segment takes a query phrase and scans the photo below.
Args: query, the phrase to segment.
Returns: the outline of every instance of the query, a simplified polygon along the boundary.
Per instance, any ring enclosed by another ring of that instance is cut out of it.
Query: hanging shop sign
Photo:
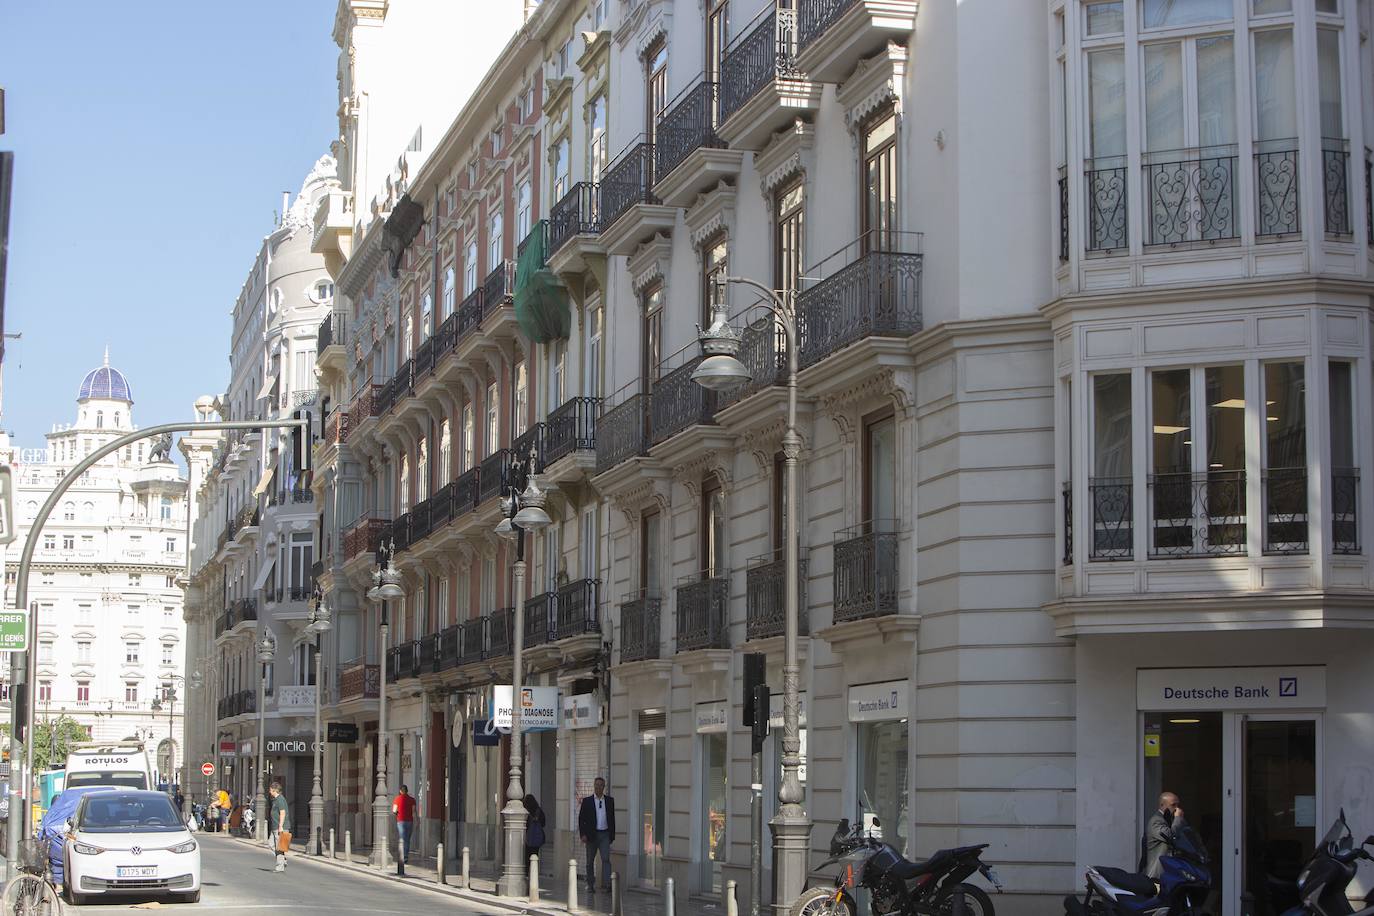
[[[908,680],[898,680],[879,683],[850,686],[848,690],[848,718],[852,722],[905,719],[909,717]]]
[[[279,739],[267,738],[265,744],[266,754],[270,756],[313,756],[316,746],[313,741],[306,739]]]
[[[558,687],[525,686],[521,688],[520,712],[522,732],[553,730],[557,728],[560,709]],[[511,703],[512,689],[510,685],[494,685],[491,715],[497,729],[510,730],[512,726],[512,712]]]
[[[332,722],[327,724],[327,743],[355,744],[359,739],[359,726],[354,723]]]
[[[1238,710],[1261,711],[1269,709],[1322,708],[1326,705],[1325,666],[1141,669],[1137,670],[1137,709],[1142,710]]]
[[[599,726],[602,720],[602,705],[591,692],[563,697],[562,701],[563,715],[563,727],[567,729],[581,729]]]
[[[697,733],[722,733],[728,730],[728,717],[729,711],[727,702],[722,700],[695,704],[695,729]]]

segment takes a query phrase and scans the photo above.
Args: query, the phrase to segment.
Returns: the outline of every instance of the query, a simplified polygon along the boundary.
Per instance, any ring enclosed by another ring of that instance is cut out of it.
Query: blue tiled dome
[[[133,403],[131,389],[125,377],[120,371],[109,366],[108,362],[86,375],[80,387],[78,399],[83,400],[91,398],[117,400]]]

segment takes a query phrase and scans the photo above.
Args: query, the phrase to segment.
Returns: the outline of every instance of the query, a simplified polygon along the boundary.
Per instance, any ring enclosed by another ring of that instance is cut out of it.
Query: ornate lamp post
[[[176,752],[174,712],[177,695],[174,687],[169,687],[165,697],[169,705],[169,757],[167,770],[168,796],[174,798],[176,782]],[[195,671],[188,677],[173,674],[169,679],[173,682],[180,681],[191,690],[199,690],[203,683],[203,676],[199,671]],[[183,817],[189,817],[190,811],[189,795],[185,790],[188,786],[187,776],[183,773],[179,783],[183,788]],[[153,712],[161,711],[162,703],[160,697],[154,696],[151,706]],[[189,759],[189,753],[183,753],[183,767]],[[189,710],[191,698],[188,693],[185,707]]]
[[[257,644],[257,653],[260,669],[257,699],[258,725],[257,750],[257,792],[254,803],[254,825],[255,839],[261,842],[267,839],[267,790],[265,756],[265,686],[267,674],[267,666],[273,662],[275,657],[276,639],[271,630],[265,628]]]
[[[390,824],[390,807],[386,774],[387,755],[386,750],[387,719],[386,674],[389,626],[387,602],[404,597],[400,574],[393,565],[394,541],[389,541],[379,548],[377,554],[377,566],[373,574],[374,585],[367,593],[368,599],[377,603],[380,610],[380,639],[379,662],[380,685],[375,797],[373,803],[373,846],[370,863],[381,870],[387,868]]]
[[[803,792],[799,776],[800,758],[799,718],[800,710],[798,647],[799,625],[799,547],[797,517],[797,466],[801,443],[797,428],[797,317],[794,291],[775,291],[749,278],[727,277],[724,281],[751,287],[766,297],[760,304],[772,312],[785,334],[787,353],[787,416],[782,442],[785,476],[785,648],[783,672],[783,706],[782,775],[778,791],[779,810],[769,824],[773,834],[776,896],[774,911],[783,914],[805,887],[811,823],[803,804]],[[736,357],[743,332],[731,325],[723,296],[716,296],[711,326],[698,334],[704,358],[693,373],[693,380],[711,390],[728,390],[749,381],[751,373]]]
[[[516,542],[516,558],[513,566],[515,598],[512,640],[512,679],[510,757],[507,803],[503,809],[504,857],[497,889],[502,896],[525,896],[528,892],[527,862],[524,857],[527,814],[523,801],[522,767],[523,757],[520,711],[521,697],[526,562],[524,557],[525,531],[538,531],[552,523],[545,509],[546,493],[539,488],[537,477],[537,451],[532,447],[528,457],[513,457],[504,486],[501,503],[503,518],[496,528],[496,534]]]
[[[332,629],[331,613],[324,601],[323,595],[317,584],[315,591],[313,605],[310,612],[307,632],[315,636],[315,709],[312,792],[309,804],[310,826],[310,847],[315,855],[322,855],[322,839],[324,827],[324,802],[322,782],[321,692],[323,687],[322,674],[322,635]]]

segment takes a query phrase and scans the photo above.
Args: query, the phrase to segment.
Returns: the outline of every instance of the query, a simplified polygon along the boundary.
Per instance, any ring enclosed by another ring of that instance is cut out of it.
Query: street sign
[[[204,762],[200,769],[204,776],[208,777],[214,774],[215,770],[215,765],[211,762]]]
[[[13,525],[13,492],[11,468],[7,465],[0,465],[0,545],[8,544],[15,540],[15,533]]]
[[[28,623],[28,610],[15,608],[0,611],[0,652],[27,651]]]

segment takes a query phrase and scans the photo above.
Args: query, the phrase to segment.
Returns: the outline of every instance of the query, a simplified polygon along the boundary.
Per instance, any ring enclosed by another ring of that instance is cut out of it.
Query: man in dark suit
[[[1149,819],[1142,842],[1142,858],[1139,871],[1157,882],[1162,874],[1161,858],[1169,853],[1176,833],[1185,826],[1184,813],[1180,805],[1178,796],[1171,792],[1163,792],[1159,798],[1159,808]]]
[[[613,797],[605,795],[605,780],[598,776],[594,781],[594,794],[583,798],[579,811],[578,824],[579,835],[586,846],[587,862],[586,880],[590,889],[595,891],[595,858],[600,853],[602,873],[601,887],[605,890],[610,890],[610,846],[615,838],[615,803]]]

